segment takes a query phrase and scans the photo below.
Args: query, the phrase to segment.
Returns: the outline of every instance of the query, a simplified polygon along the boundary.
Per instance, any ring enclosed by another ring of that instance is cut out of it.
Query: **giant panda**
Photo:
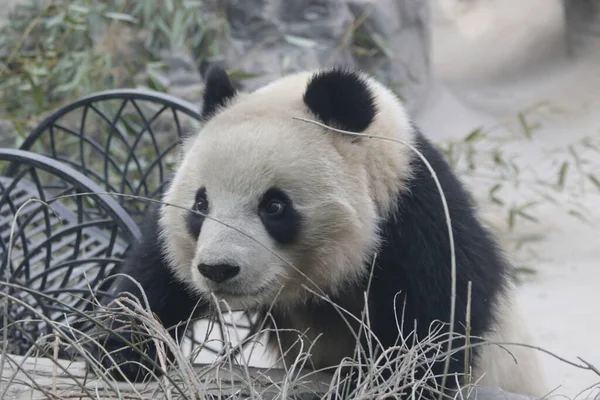
[[[214,67],[207,74],[202,110],[203,128],[182,142],[180,158],[162,201],[146,219],[142,240],[135,245],[122,271],[136,280],[144,290],[151,309],[165,327],[171,328],[194,315],[210,312],[214,299],[226,301],[231,308],[271,313],[270,322],[277,332],[270,337],[273,347],[288,353],[283,359],[291,363],[298,355],[298,331],[312,339],[309,365],[315,369],[333,368],[356,356],[356,344],[379,349],[416,345],[415,338],[426,338],[438,322],[438,341],[449,331],[452,280],[450,243],[443,203],[435,181],[425,162],[410,147],[417,149],[429,162],[443,190],[452,226],[456,265],[456,300],[454,332],[464,333],[468,324],[472,343],[485,340],[498,343],[532,343],[519,311],[511,282],[509,265],[490,232],[479,221],[471,198],[445,159],[411,121],[397,95],[366,73],[338,67],[291,74],[251,92],[238,92],[222,68]],[[546,391],[537,355],[525,347],[473,346],[471,360],[473,379],[480,385],[498,386],[507,391],[541,397]],[[456,385],[456,374],[464,373],[464,340],[455,337],[446,386]],[[120,370],[131,381],[144,376],[135,353],[124,348],[112,355],[118,361],[132,361]],[[120,279],[115,286],[116,293],[140,294],[131,279]],[[357,322],[366,318],[371,333],[356,338]],[[360,374],[351,368],[344,370],[356,389]],[[109,337],[105,343],[107,351],[122,347],[117,338]],[[436,361],[431,370],[438,378],[444,370],[444,360]],[[471,297],[469,325],[466,321],[469,281]],[[339,130],[364,134],[360,136],[347,135]],[[338,307],[348,311],[347,319]],[[390,371],[382,377],[392,379]],[[397,139],[398,143],[380,139]]]

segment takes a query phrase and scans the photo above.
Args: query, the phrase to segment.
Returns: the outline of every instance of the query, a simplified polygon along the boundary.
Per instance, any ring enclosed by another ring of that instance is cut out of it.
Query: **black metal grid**
[[[44,156],[21,150],[0,149],[0,171],[9,168],[14,172],[11,176],[0,176],[0,280],[9,284],[2,287],[2,292],[13,297],[1,297],[8,324],[4,327],[4,319],[0,319],[0,331],[8,330],[8,351],[12,354],[24,354],[41,335],[50,333],[52,329],[40,316],[71,326],[76,329],[85,329],[83,323],[75,318],[72,308],[81,311],[90,309],[93,292],[101,298],[105,286],[99,285],[121,262],[131,242],[141,236],[138,227],[123,208],[111,196],[96,194],[103,191],[88,178],[66,165]],[[45,203],[29,199],[39,199]]]
[[[175,163],[175,148],[182,138],[198,130],[201,125],[199,112],[192,104],[161,93],[137,89],[122,89],[105,91],[84,97],[59,109],[41,122],[19,148],[23,150],[34,151],[64,162],[73,167],[91,179],[106,191],[155,199],[159,199],[168,178],[168,172]],[[146,201],[133,201],[129,198],[121,197],[116,200],[139,222],[150,203]]]
[[[57,110],[40,123],[24,141],[19,149],[37,152],[59,161],[75,169],[95,183],[104,191],[159,200],[176,161],[176,147],[185,137],[198,131],[202,127],[199,109],[192,104],[162,93],[138,89],[107,90],[84,97]],[[127,211],[137,224],[141,222],[151,202],[115,195],[115,200]],[[224,326],[217,324],[217,338],[225,342],[226,330],[235,320],[235,326],[243,331],[250,329],[255,317],[248,313],[235,313]],[[205,329],[200,328],[202,321],[188,329],[187,339],[191,342],[183,346],[191,350],[205,340]],[[203,343],[203,349],[217,354],[221,349],[215,342]],[[15,171],[10,167],[5,175],[14,176]]]

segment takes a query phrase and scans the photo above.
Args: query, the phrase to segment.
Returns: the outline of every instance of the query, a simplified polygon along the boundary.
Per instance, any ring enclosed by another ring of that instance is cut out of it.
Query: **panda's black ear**
[[[340,129],[360,133],[370,126],[376,115],[376,108],[374,96],[365,79],[355,72],[339,68],[327,70],[315,73],[310,80],[303,97],[305,103],[313,114],[322,122],[330,126]]]
[[[233,86],[226,72],[223,68],[214,66],[207,71],[205,79],[205,89],[203,97],[203,102],[201,114],[202,119],[205,121],[211,118],[217,110],[220,107],[224,106],[227,101],[235,97],[237,91]]]

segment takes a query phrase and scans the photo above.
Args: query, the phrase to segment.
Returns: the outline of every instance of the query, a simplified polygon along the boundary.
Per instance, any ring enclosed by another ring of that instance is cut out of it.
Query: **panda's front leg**
[[[97,341],[100,346],[92,346],[93,357],[117,380],[124,380],[123,376],[133,382],[139,382],[147,378],[152,373],[160,377],[160,361],[152,329],[141,326],[140,318],[123,316],[122,310],[116,310],[119,316],[114,318],[110,315],[102,328],[98,330]],[[171,337],[178,343],[183,336],[186,320],[199,314],[206,309],[205,303],[187,293],[186,289],[164,271],[155,271],[153,266],[150,274],[157,278],[163,285],[147,282],[142,284],[152,312],[164,328],[168,330]],[[168,346],[164,345],[168,362],[173,361],[173,355]],[[130,293],[135,294],[137,290],[131,287],[123,289],[120,296]],[[138,296],[136,300],[143,304],[143,299]]]
[[[117,277],[113,285],[114,294],[119,297],[134,296],[136,301],[145,307],[145,301],[140,292],[140,286],[148,302],[150,310],[174,339],[181,339],[185,325],[181,323],[206,312],[209,305],[177,279],[162,253],[162,247],[159,243],[158,226],[158,213],[155,209],[142,227],[142,239],[134,245],[120,272],[123,276]],[[140,324],[140,318],[129,319],[121,316],[122,312],[117,311],[120,315],[113,319],[109,312],[107,322],[96,330],[95,334],[98,345],[91,345],[92,356],[118,380],[127,379],[134,382],[142,381],[152,372],[159,375],[157,351],[155,343]],[[167,353],[168,358],[172,359],[172,354]],[[124,301],[125,306],[131,303]]]

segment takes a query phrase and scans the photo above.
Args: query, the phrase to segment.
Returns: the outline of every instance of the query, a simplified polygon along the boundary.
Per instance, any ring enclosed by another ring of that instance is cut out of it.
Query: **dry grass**
[[[161,67],[160,50],[185,43],[196,49],[196,58],[216,56],[219,50],[212,45],[220,21],[205,19],[195,2],[175,1],[177,7],[168,7],[173,2],[141,2],[136,6],[117,0],[96,2],[37,2],[29,8],[29,13],[3,28],[0,50],[0,101],[11,106],[4,109],[2,116],[8,118],[23,138],[44,113],[78,97],[101,89],[133,85],[133,71],[144,69],[148,78],[144,84],[162,92],[158,71]],[[77,331],[68,323],[49,320],[17,297],[7,293],[8,289],[26,292],[32,289],[1,281],[0,305],[4,308],[3,323],[0,398],[5,398],[13,386],[22,385],[34,387],[46,398],[59,399],[79,398],[84,399],[201,398],[213,388],[243,388],[249,398],[263,398],[266,394],[237,344],[244,334],[234,328],[227,333],[231,340],[222,343],[224,349],[210,365],[199,368],[192,365],[197,349],[187,356],[179,351],[181,343],[175,341],[142,301],[136,302],[123,297],[118,299],[109,312],[83,313],[74,309],[69,317],[90,322],[98,327],[107,318],[131,319],[159,349],[158,369],[169,372],[156,380],[156,385],[119,383],[90,355],[89,346],[97,341],[88,331]],[[549,155],[555,170],[555,179],[541,179],[520,169],[507,145],[534,139],[539,126],[530,109],[516,116],[515,137],[493,136],[494,128],[474,130],[462,140],[443,143],[441,148],[462,177],[486,189],[480,200],[488,201],[506,217],[504,226],[495,227],[496,232],[512,234],[519,223],[536,221],[535,206],[552,204],[576,218],[585,220],[586,210],[579,206],[577,198],[583,191],[600,189],[597,158],[600,146],[595,137],[568,145]],[[415,337],[399,338],[398,346],[384,351],[374,357],[377,349],[356,349],[357,362],[367,367],[353,399],[373,399],[377,393],[398,393],[408,388],[415,398],[425,390],[442,397],[442,391],[423,380],[414,380],[414,369],[432,365],[431,352],[439,360],[448,360],[448,351],[453,341],[464,339],[456,334],[443,335],[433,327],[429,336],[414,344]],[[8,355],[8,326],[19,328],[36,321],[9,321],[8,307],[9,301],[29,308],[52,330],[40,337],[25,358]],[[283,398],[310,377],[301,373],[307,363],[312,344],[298,331],[304,350],[292,365],[285,365],[285,377],[275,384],[275,397]],[[136,62],[116,63],[132,46],[114,38],[143,30],[148,38],[137,50]],[[49,385],[38,384],[41,376],[33,370],[20,368],[26,363],[34,362],[38,355],[52,361],[51,381]],[[64,350],[89,363],[91,375],[71,373],[68,365],[57,358],[58,350]],[[354,25],[341,45],[352,46],[357,53],[372,54],[376,46],[360,46],[369,40],[354,37],[355,31],[365,19],[361,17]],[[525,249],[534,239],[511,235],[511,253]],[[397,371],[390,383],[381,383],[377,379],[385,368],[395,365]],[[226,304],[221,304],[213,319],[223,324],[230,311]],[[574,366],[600,374],[596,368],[585,361],[576,362],[560,359]],[[370,334],[366,309],[357,336]],[[249,344],[257,343],[267,330],[261,328],[249,339]],[[338,371],[327,371],[334,377],[329,390],[341,384]],[[237,381],[223,381],[219,371],[230,371]],[[473,382],[467,377],[443,377],[458,380],[468,389]],[[99,45],[92,46],[94,32],[103,31]],[[519,198],[513,200],[508,193],[519,187]],[[68,386],[57,385],[59,375],[66,378]],[[394,350],[401,350],[399,358],[389,359]],[[176,356],[171,362],[166,358],[167,349]],[[355,317],[340,308],[340,313],[347,319]],[[324,296],[317,288],[307,288],[317,296]],[[450,216],[446,213],[447,225],[452,240]],[[177,11],[186,4],[188,17]],[[90,287],[90,301],[99,307]],[[455,268],[453,257],[449,261],[454,279]],[[42,293],[35,293],[50,302],[55,300]],[[488,343],[487,345],[509,346],[514,344]],[[448,300],[454,303],[455,283],[453,278],[453,297]],[[450,332],[455,318],[452,314]],[[106,193],[115,197],[123,194]]]
[[[152,341],[158,350],[158,360],[145,359],[164,374],[154,377],[154,384],[118,383],[90,353],[90,345],[102,348],[97,338],[88,331],[77,331],[68,323],[50,320],[29,304],[12,294],[15,290],[27,292],[33,290],[7,282],[0,282],[3,287],[4,327],[13,326],[32,321],[10,321],[7,309],[9,302],[28,308],[39,316],[39,321],[51,327],[50,332],[40,337],[24,358],[14,357],[4,351],[0,366],[2,381],[0,397],[4,398],[17,385],[31,386],[49,398],[62,399],[72,398],[93,399],[107,398],[136,399],[150,398],[185,399],[202,398],[216,388],[223,395],[239,389],[249,398],[262,398],[266,395],[256,383],[256,378],[238,346],[230,347],[230,341],[223,343],[223,350],[212,364],[199,369],[192,364],[193,354],[185,355],[180,351],[180,343],[176,342],[149,309],[145,298],[134,300],[125,296],[120,297],[111,304],[110,310],[101,307],[91,287],[89,301],[94,303],[96,311],[86,313],[71,309],[75,319],[88,321],[100,328],[107,317],[132,321],[145,339]],[[453,315],[449,333],[442,333],[442,325],[432,326],[428,336],[417,341],[414,335],[399,338],[397,345],[391,348],[355,348],[355,360],[345,360],[335,371],[315,371],[331,373],[332,379],[324,398],[329,398],[337,387],[343,384],[340,373],[343,366],[359,365],[363,367],[356,392],[352,394],[351,399],[373,399],[382,394],[395,395],[408,391],[412,398],[419,398],[423,393],[436,394],[441,400],[444,396],[443,387],[447,379],[456,380],[459,387],[466,389],[459,396],[467,395],[473,384],[471,376],[442,376],[442,388],[432,384],[434,376],[431,367],[434,361],[448,362],[453,340],[466,339],[468,350],[481,345],[514,346],[519,343],[470,343],[476,338],[460,336],[453,331]],[[291,365],[284,365],[285,373],[281,382],[275,382],[275,398],[283,398],[305,384],[308,375],[304,374],[312,345],[301,332],[297,332],[303,350]],[[51,360],[54,365],[50,387],[36,383],[37,376],[22,367],[23,363],[36,356],[43,356]],[[90,375],[76,376],[57,357],[59,348],[88,363]],[[356,319],[360,327],[355,336],[372,335],[368,322],[368,310],[364,311],[360,319],[336,306],[344,320]],[[213,298],[216,312],[212,317],[222,324],[231,310],[228,305]],[[592,371],[600,376],[598,369],[587,362],[576,363],[554,356],[575,367]],[[455,298],[455,260],[452,252],[452,297],[447,299],[453,303]],[[247,343],[257,342],[268,329],[259,328]],[[396,371],[392,379],[383,382],[381,375],[388,367]],[[330,301],[317,287],[304,287],[325,301]],[[68,377],[70,385],[57,387],[58,374]],[[227,333],[241,343],[241,335],[235,327]],[[229,371],[229,380],[219,379],[219,371]],[[8,342],[7,329],[3,331],[3,345],[5,351]],[[445,206],[447,226],[451,236],[451,220]],[[427,372],[417,380],[414,372],[422,368]],[[57,301],[42,293],[36,293],[49,302]],[[427,160],[415,149],[409,146],[418,154],[429,168]],[[445,197],[438,184],[441,199],[445,205]],[[340,131],[344,134],[367,136],[362,134]],[[380,140],[384,138],[368,136],[369,140]],[[111,333],[118,335],[123,331],[115,329]],[[554,355],[544,349],[534,348],[548,354]],[[171,361],[167,356],[170,351],[174,356]],[[138,200],[157,201],[129,196]],[[430,169],[433,179],[437,180],[434,172]],[[106,351],[104,356],[114,361]],[[304,122],[321,124],[315,121],[306,120]],[[104,195],[120,196],[113,192]],[[391,139],[403,146],[407,144]],[[52,200],[46,206],[51,207]]]

